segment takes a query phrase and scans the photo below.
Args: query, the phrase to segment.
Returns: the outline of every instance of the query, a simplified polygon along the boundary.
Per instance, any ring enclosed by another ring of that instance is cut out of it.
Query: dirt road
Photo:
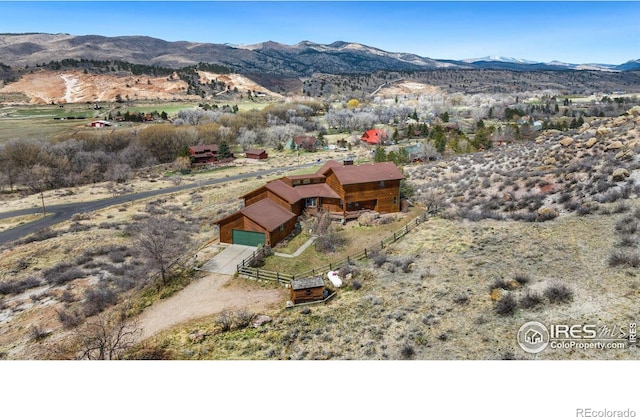
[[[287,292],[285,288],[262,288],[255,283],[227,275],[212,273],[194,282],[168,299],[162,300],[143,312],[138,318],[142,331],[139,342],[157,333],[181,323],[219,313],[226,308],[239,309],[246,308],[249,312],[262,313],[284,305]]]

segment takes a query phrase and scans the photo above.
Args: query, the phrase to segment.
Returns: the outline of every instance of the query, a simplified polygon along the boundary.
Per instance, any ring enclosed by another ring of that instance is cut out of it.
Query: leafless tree
[[[192,227],[170,215],[164,215],[162,216],[152,216],[132,226],[133,232],[138,243],[138,247],[142,255],[147,261],[150,268],[160,274],[163,284],[167,283],[172,268],[177,265],[179,261],[185,254],[189,240],[189,232],[193,230]]]
[[[80,359],[101,360],[115,360],[120,359],[125,351],[134,346],[137,337],[142,331],[137,320],[127,320],[124,308],[111,314],[102,313],[97,315],[95,319],[87,323],[75,332],[78,338],[81,349],[79,355]]]
[[[239,131],[239,135],[238,136],[237,141],[242,147],[245,151],[253,146],[257,141],[258,135],[252,130],[250,130],[245,127],[241,127]]]

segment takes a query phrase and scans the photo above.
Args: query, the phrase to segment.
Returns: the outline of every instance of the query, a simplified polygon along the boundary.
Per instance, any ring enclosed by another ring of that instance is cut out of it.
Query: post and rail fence
[[[313,276],[322,275],[332,270],[338,269],[345,265],[349,264],[353,261],[361,260],[367,258],[403,237],[411,231],[428,220],[428,218],[438,211],[429,211],[420,215],[395,232],[384,239],[378,244],[371,246],[338,261],[330,263],[322,267],[316,268],[297,274],[289,274],[281,272],[276,272],[250,266],[261,256],[266,256],[265,248],[260,248],[250,256],[237,265],[237,271],[238,275],[251,279],[273,281],[285,285],[290,285],[291,280]]]

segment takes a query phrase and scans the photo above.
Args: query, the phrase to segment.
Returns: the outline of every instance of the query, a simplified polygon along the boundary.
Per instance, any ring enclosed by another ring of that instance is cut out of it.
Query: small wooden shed
[[[324,291],[324,283],[322,277],[316,276],[317,277],[312,277],[292,280],[290,292],[291,294],[291,301],[296,304],[313,301],[319,301],[323,299]]]

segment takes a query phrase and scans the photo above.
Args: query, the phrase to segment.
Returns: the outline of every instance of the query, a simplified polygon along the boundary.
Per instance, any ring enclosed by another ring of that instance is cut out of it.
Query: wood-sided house
[[[192,165],[198,165],[212,163],[217,161],[218,154],[219,150],[218,145],[213,144],[209,145],[195,145],[189,147],[189,152]]]
[[[215,144],[208,144],[204,145],[193,145],[188,148],[192,165],[201,165],[213,163],[222,161],[219,151],[219,146]],[[232,153],[230,153],[227,158],[232,158],[234,157]]]
[[[375,211],[381,213],[400,212],[400,181],[405,177],[393,162],[358,165],[344,165],[334,161],[328,161],[314,174],[285,177],[269,182],[263,186],[242,196],[245,208],[216,222],[220,229],[220,242],[243,244],[255,246],[259,244],[273,246],[290,234],[295,228],[298,216],[306,211],[313,214],[320,210],[328,211],[332,218],[344,221],[354,218],[367,211]]]

